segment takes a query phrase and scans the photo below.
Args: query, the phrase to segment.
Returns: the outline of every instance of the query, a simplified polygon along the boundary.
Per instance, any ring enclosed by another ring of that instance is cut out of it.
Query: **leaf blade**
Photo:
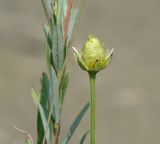
[[[55,27],[53,31],[53,39],[52,52],[53,62],[56,72],[58,72],[63,66],[65,58],[65,42],[63,36],[63,32],[62,34],[61,27],[59,25],[55,25]]]
[[[55,118],[55,122],[58,123],[60,120],[61,113],[60,106],[60,102],[58,90],[58,84],[59,86],[58,82],[59,83],[57,78],[56,73],[53,67],[51,65],[51,69],[50,74],[51,75],[50,86],[52,90],[51,89],[52,93],[52,97],[53,96],[51,101],[53,101],[54,109],[53,111],[52,109],[52,114],[53,114]]]
[[[68,144],[70,140],[76,129],[80,123],[80,122],[82,119],[87,110],[88,110],[89,106],[89,102],[87,102],[78,115],[73,122],[66,135],[62,143],[60,144]]]
[[[80,141],[80,144],[83,144],[86,138],[88,133],[89,133],[89,129],[87,132],[85,132]]]
[[[62,16],[62,12],[63,0],[58,0],[58,12],[57,19],[57,23],[60,24],[60,20]]]
[[[53,14],[52,9],[52,1],[50,0],[41,0],[45,13],[49,24],[52,25],[52,12]]]
[[[67,73],[63,74],[60,87],[60,98],[61,108],[62,106],[66,92],[68,85],[69,79],[69,75],[70,74]]]
[[[77,8],[72,8],[70,18],[69,25],[68,32],[67,36],[68,34],[68,39],[71,40],[72,34],[76,20],[78,15],[79,9]]]
[[[39,96],[33,88],[32,87],[32,91],[31,89],[33,99],[38,109],[42,120],[43,125],[43,129],[44,131],[47,126],[47,122],[44,111],[40,103],[38,97],[39,99]],[[46,139],[47,144],[50,144],[50,134],[49,129],[47,129],[45,137]]]

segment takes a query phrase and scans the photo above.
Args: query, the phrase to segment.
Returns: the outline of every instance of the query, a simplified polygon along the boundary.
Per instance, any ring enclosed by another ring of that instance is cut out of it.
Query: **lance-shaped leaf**
[[[50,69],[50,65],[53,65],[52,56],[52,41],[53,37],[52,39],[52,34],[49,26],[45,25],[44,25],[43,29],[44,27],[44,31],[46,38],[47,42],[46,47],[46,60],[49,71]]]
[[[40,99],[40,103],[43,109],[45,116],[46,119],[48,119],[50,107],[50,103],[49,92],[49,81],[47,76],[48,75],[44,73],[42,74],[41,83],[41,92]],[[42,120],[41,116],[40,111],[38,111],[37,122],[38,140],[37,138],[37,140],[38,142],[36,143],[42,143],[44,135],[44,129]],[[49,129],[50,131],[50,135],[51,133],[51,129]]]
[[[80,123],[84,115],[88,109],[89,107],[89,102],[87,102],[87,103],[82,109],[76,118],[73,122],[66,135],[62,143],[60,144],[68,144],[70,140],[76,129]]]
[[[87,134],[90,132],[88,131],[86,132],[85,132],[80,141],[80,144],[84,144],[85,138],[86,140]]]
[[[63,4],[62,9],[60,20],[61,20],[61,27],[63,35],[64,37],[64,32],[65,34],[64,29],[64,24],[67,10],[68,4],[68,0],[63,0]]]
[[[42,75],[41,82],[41,94],[40,103],[42,106],[45,113],[46,118],[48,118],[50,108],[50,104],[49,91],[49,82],[47,74],[43,73]]]
[[[47,44],[46,46],[46,50],[45,48],[46,56],[46,60],[49,71],[50,69],[50,65],[53,65],[52,59],[52,55],[51,50]]]
[[[42,2],[43,7],[48,21],[51,26],[52,24],[52,13],[53,15],[52,7],[52,3],[53,5],[52,0],[41,0]]]
[[[72,34],[76,20],[78,15],[79,9],[77,8],[72,8],[70,18],[69,25],[68,32],[67,36],[68,34],[68,39],[71,40]]]
[[[44,32],[47,40],[47,43],[50,49],[52,49],[52,41],[53,39],[51,31],[49,26],[45,25],[44,24],[43,30],[44,28]]]
[[[60,108],[60,103],[59,90],[58,85],[59,87],[59,80],[58,82],[57,77],[54,69],[51,65],[50,78],[51,76],[50,83],[50,93],[52,97],[51,100],[52,105],[53,103],[53,108],[52,113],[55,119],[55,123],[58,123],[60,120],[60,115],[61,115],[60,111],[61,113]]]
[[[58,0],[58,7],[57,20],[57,24],[60,25],[60,20],[62,16],[63,12],[62,14],[63,2],[63,0]]]
[[[60,96],[61,108],[63,103],[63,102],[65,94],[66,94],[66,92],[68,85],[69,78],[67,77],[69,77],[67,72],[66,74],[65,72],[65,75],[64,73],[61,80],[60,89]]]
[[[68,5],[68,0],[63,0],[63,10],[62,8],[63,12],[63,16],[66,17],[66,13]]]
[[[32,87],[32,97],[34,101],[34,102],[36,105],[40,114],[41,120],[42,120],[43,128],[43,132],[47,127],[47,121],[45,115],[45,113],[43,109],[41,104],[40,103],[40,95],[36,93],[36,92]],[[51,140],[50,137],[50,133],[49,129],[47,129],[45,137],[46,139],[47,144],[50,144]],[[41,137],[38,137],[37,144],[41,144],[42,143],[41,139],[42,140],[44,135],[42,136],[41,134]],[[42,129],[39,129],[38,134],[40,130],[40,133]]]
[[[55,25],[55,27],[53,31],[53,38],[52,53],[54,67],[57,73],[63,66],[65,57],[65,42],[63,36],[62,31],[59,25]]]

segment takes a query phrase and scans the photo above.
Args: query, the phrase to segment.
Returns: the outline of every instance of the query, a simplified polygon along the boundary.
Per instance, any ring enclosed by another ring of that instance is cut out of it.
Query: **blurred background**
[[[115,48],[113,60],[107,69],[100,72],[97,77],[97,121],[96,130],[97,134],[96,138],[98,144],[160,144],[160,99],[159,95],[160,91],[160,48],[160,0],[87,0],[86,1],[81,13],[81,17],[76,32],[73,45],[80,49],[89,34],[93,34],[102,40],[107,48]],[[16,131],[11,125],[15,125],[31,133],[36,140],[36,107],[32,101],[30,89],[34,85],[38,90],[40,86],[39,82],[42,72],[47,70],[45,62],[45,38],[43,33],[42,26],[46,21],[42,6],[40,0],[0,0],[0,144],[22,144],[24,139],[24,135]],[[89,98],[89,87],[88,76],[86,72],[82,71],[74,60],[72,51],[70,49],[68,61],[68,70],[70,73],[70,79],[69,86],[65,100],[63,112],[62,131],[62,137],[81,108]],[[87,113],[72,139],[71,144],[77,144],[82,134],[89,128],[88,113]]]

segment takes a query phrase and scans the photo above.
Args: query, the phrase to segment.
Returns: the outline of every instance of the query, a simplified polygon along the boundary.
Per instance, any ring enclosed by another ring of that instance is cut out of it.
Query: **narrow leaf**
[[[31,91],[32,93],[32,97],[33,99],[35,104],[38,104],[36,103],[40,101],[40,96],[32,87]]]
[[[87,102],[87,103],[82,109],[76,118],[73,122],[66,135],[62,143],[63,144],[68,144],[70,140],[76,129],[80,123],[84,115],[88,109],[89,107],[89,102]]]
[[[41,82],[41,96],[40,103],[42,106],[45,113],[46,118],[48,118],[50,108],[50,104],[49,91],[49,82],[47,74],[43,73],[42,75]]]
[[[61,27],[63,35],[64,37],[65,33],[64,26],[65,22],[64,24],[66,15],[68,4],[68,0],[63,0],[63,4],[61,18]]]
[[[51,73],[51,78],[50,82],[51,92],[53,96],[51,101],[53,101],[54,106],[54,110],[52,112],[55,118],[55,122],[58,123],[59,122],[61,113],[59,112],[61,112],[60,109],[60,99],[58,91],[59,91],[58,88],[58,82],[56,74],[54,69],[51,65],[51,70],[50,75]]]
[[[35,90],[32,88],[32,96],[35,103],[38,108],[38,110],[39,110],[43,125],[43,129],[45,129],[47,126],[47,122],[44,111],[39,101],[39,97]],[[47,144],[50,144],[50,134],[49,129],[47,129],[46,133],[45,137],[46,135],[46,138]],[[39,142],[38,144],[40,144]]]
[[[44,32],[47,40],[47,43],[50,49],[52,48],[52,41],[53,37],[52,39],[52,34],[49,26],[45,25],[44,24],[43,30],[44,28]]]
[[[42,2],[43,7],[48,21],[51,26],[52,24],[52,12],[53,14],[52,9],[52,1],[50,0],[41,0]]]
[[[55,27],[53,33],[53,39],[52,52],[53,62],[56,72],[57,72],[63,67],[65,56],[65,43],[63,37],[63,35],[61,29],[59,25],[55,25]]]
[[[62,8],[63,12],[63,16],[66,17],[66,15],[68,4],[68,0],[63,0],[63,10]]]
[[[76,19],[78,15],[79,10],[77,7],[76,9],[72,8],[71,13],[69,24],[68,32],[67,36],[68,34],[68,39],[71,40],[72,34],[76,20]]]
[[[43,109],[45,116],[46,119],[48,119],[50,107],[49,89],[49,82],[47,74],[43,73],[41,80],[41,90],[40,103]],[[37,126],[38,136],[37,143],[42,143],[44,135],[44,128],[41,116],[40,111],[38,111],[37,122]],[[51,133],[51,123],[49,124],[50,126],[49,125],[50,135]]]
[[[62,106],[64,98],[64,97],[66,93],[67,88],[69,79],[68,77],[69,77],[68,73],[65,73],[62,77],[60,88],[60,98],[61,106]]]
[[[53,65],[52,56],[52,43],[53,37],[49,26],[45,25],[43,26],[45,27],[43,27],[47,42],[46,47],[46,60],[49,71],[50,69],[50,65]]]
[[[48,45],[47,43],[46,47],[46,51],[45,49],[46,53],[46,60],[49,71],[50,69],[50,65],[53,65],[52,59],[52,55],[51,50]]]
[[[86,132],[85,132],[80,141],[80,144],[84,144],[85,138],[86,140],[87,134],[90,132],[88,131]]]
[[[68,28],[69,26],[69,20],[70,18],[72,5],[73,1],[72,0],[68,0],[68,3],[66,13],[64,25],[64,38],[67,39]]]
[[[54,2],[54,0],[45,0],[47,4],[48,9],[52,14],[52,6]]]
[[[63,0],[58,0],[58,9],[57,20],[58,26],[60,23],[60,21],[62,14]]]
[[[38,108],[40,113],[43,125],[44,131],[47,127],[47,121],[45,117],[45,114],[41,105],[39,104],[41,103],[37,103]],[[46,139],[47,143],[48,144],[52,143],[50,141],[50,134],[49,129],[47,129],[46,133],[45,137],[46,135]]]

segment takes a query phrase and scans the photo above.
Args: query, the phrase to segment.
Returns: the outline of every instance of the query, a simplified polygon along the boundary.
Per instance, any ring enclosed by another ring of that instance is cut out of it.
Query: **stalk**
[[[89,72],[90,84],[90,144],[95,144],[95,126],[96,112],[96,99],[95,88],[96,74],[95,72]]]
[[[55,144],[58,144],[59,143],[59,139],[60,129],[60,124],[58,124],[57,127],[57,129],[55,137]]]

